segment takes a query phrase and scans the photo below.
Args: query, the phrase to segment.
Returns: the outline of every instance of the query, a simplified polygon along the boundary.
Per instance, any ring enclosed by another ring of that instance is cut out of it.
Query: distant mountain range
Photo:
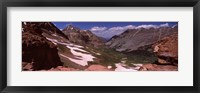
[[[147,26],[147,24],[135,26],[134,25],[120,26],[113,27],[109,28],[105,27],[101,27],[95,26],[97,27],[93,27],[89,30],[94,34],[97,35],[97,36],[105,38],[107,40],[111,39],[113,36],[122,34],[124,32],[129,29],[138,29],[145,28],[143,29],[158,28],[165,27],[169,27],[173,28],[177,26],[177,24],[171,26],[167,23],[163,24],[157,25],[148,24]]]
[[[113,37],[105,44],[111,48],[113,48],[117,51],[125,51],[130,52],[138,49],[139,47],[152,44],[155,43],[160,40],[164,37],[172,34],[176,32],[178,32],[178,28],[177,26],[175,27],[167,27],[151,28],[145,28],[133,29],[129,29],[122,33],[123,34],[113,36]]]

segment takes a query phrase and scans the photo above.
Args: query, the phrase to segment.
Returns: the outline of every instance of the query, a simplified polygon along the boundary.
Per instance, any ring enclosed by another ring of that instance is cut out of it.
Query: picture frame
[[[1,55],[0,58],[0,88],[1,86],[0,91],[3,93],[37,93],[47,92],[50,93],[60,93],[69,92],[74,93],[91,92],[112,92],[125,93],[123,92],[132,93],[132,92],[139,93],[150,93],[148,92],[157,93],[169,93],[167,92],[176,93],[199,93],[200,84],[199,73],[199,69],[200,65],[198,61],[199,61],[199,53],[200,51],[198,47],[199,47],[199,38],[200,32],[199,34],[200,26],[200,4],[199,0],[145,0],[114,0],[116,1],[110,0],[101,0],[97,1],[91,0],[47,0],[49,1],[43,0],[36,0],[32,1],[20,0],[3,0],[0,4],[1,9],[0,11],[1,13],[0,20],[2,20],[0,24],[1,31],[0,32],[0,46]],[[193,86],[66,86],[68,87],[60,86],[39,86],[35,87],[31,86],[7,86],[7,52],[7,34],[8,36],[7,29],[7,8],[9,7],[193,7],[193,25],[194,23],[193,30],[194,28],[193,35],[194,52],[193,61]]]

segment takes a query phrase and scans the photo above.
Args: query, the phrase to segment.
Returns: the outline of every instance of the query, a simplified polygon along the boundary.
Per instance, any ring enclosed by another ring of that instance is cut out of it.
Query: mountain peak
[[[75,31],[79,31],[81,29],[79,28],[74,26],[70,24],[71,25],[65,26],[67,27],[62,30],[65,31],[70,31],[68,32]]]

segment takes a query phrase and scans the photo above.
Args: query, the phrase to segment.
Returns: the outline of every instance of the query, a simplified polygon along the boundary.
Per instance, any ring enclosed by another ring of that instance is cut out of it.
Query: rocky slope
[[[67,36],[68,36],[70,42],[83,45],[88,44],[92,45],[96,47],[103,45],[103,41],[98,37],[91,32],[90,31],[82,30],[78,28],[71,25],[67,26],[65,29],[64,28],[62,32]]]
[[[117,36],[114,36],[105,44],[111,48],[113,48],[117,51],[123,51],[130,52],[138,49],[138,48],[143,46],[152,44],[162,39],[163,37],[173,34],[173,33],[178,31],[178,27],[162,27],[158,28],[150,28],[146,29],[148,28],[133,29],[129,29],[123,33]]]
[[[178,33],[175,33],[167,37],[164,37],[163,39],[156,43],[152,46],[158,58],[158,63],[161,64],[168,64],[177,65],[178,63]]]
[[[56,46],[51,42],[46,39],[42,34],[43,33],[45,33],[45,30],[49,30],[50,32],[48,33],[56,33],[55,27],[55,29],[51,29],[54,27],[49,27],[49,23],[39,23],[35,22],[31,23],[27,23],[23,22],[22,25],[23,30],[22,33],[22,58],[23,64],[24,64],[22,69],[24,70],[28,70],[29,69],[34,70],[49,69],[53,67],[62,66],[63,64],[60,60],[58,53],[57,46]],[[27,66],[28,63],[30,65],[28,69],[24,66]],[[62,34],[58,32],[58,34],[62,35]]]
[[[142,66],[140,70],[145,71],[143,70],[156,71],[177,71],[178,69],[178,33],[175,33],[171,35],[163,38],[159,41],[153,44],[152,47],[153,51],[157,57],[157,61],[155,63],[151,64],[146,64]]]
[[[23,22],[22,27],[24,32],[25,31],[31,31],[28,29],[30,29],[34,28],[34,32],[32,33],[36,33],[40,34],[45,33],[51,35],[58,35],[66,38],[67,39],[69,38],[57,28],[53,23],[49,22]]]

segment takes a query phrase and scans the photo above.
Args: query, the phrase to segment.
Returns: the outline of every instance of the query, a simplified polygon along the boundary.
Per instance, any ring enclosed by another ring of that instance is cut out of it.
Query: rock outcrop
[[[151,64],[145,64],[141,67],[140,67],[139,71],[177,71],[178,69],[178,67],[177,66],[169,65],[165,65]]]
[[[62,66],[63,64],[60,60],[58,53],[57,46],[56,46],[51,42],[46,39],[42,34],[44,30],[43,30],[45,26],[46,23],[23,23],[22,41],[22,62],[25,63],[30,63],[28,64],[33,66],[30,69],[34,70],[49,69],[53,67]],[[46,27],[50,30],[51,28]],[[26,70],[26,68],[22,69],[25,70]],[[40,27],[41,26],[43,27]]]
[[[107,67],[100,65],[91,65],[85,70],[88,71],[112,71],[112,70],[107,68]]]
[[[140,69],[140,71],[177,71],[178,69],[178,33],[175,33],[171,35],[163,38],[159,41],[153,44],[152,45],[153,51],[155,54],[157,58],[157,61],[155,63],[151,64],[144,64]]]
[[[174,33],[174,34],[167,37],[164,37],[163,39],[156,43],[152,46],[158,58],[158,64],[166,64],[171,65],[169,64],[176,65],[178,64],[178,33]]]

